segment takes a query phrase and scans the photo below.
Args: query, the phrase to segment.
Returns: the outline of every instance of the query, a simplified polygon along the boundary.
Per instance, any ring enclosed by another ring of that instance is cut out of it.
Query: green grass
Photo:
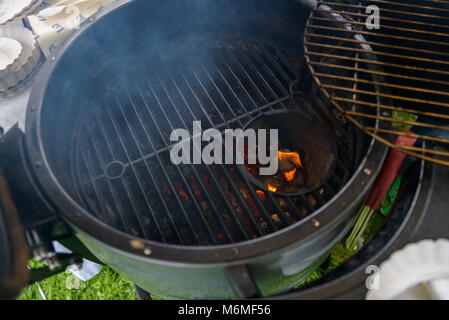
[[[101,272],[89,281],[85,282],[78,279],[68,271],[62,273],[42,281],[39,284],[47,300],[137,300],[134,288],[133,283],[128,279],[108,267],[102,267]],[[314,271],[308,277],[295,287],[299,287],[312,282],[318,279],[333,270],[346,261],[357,252],[354,250],[346,249],[342,243],[338,243],[331,251],[328,257],[323,264]],[[377,211],[374,214],[364,234],[364,244],[378,231],[385,221],[385,217]],[[37,285],[33,284],[23,289],[19,299],[24,300],[38,300],[42,299]],[[35,268],[44,266],[43,264],[30,261],[30,267]]]
[[[42,281],[39,284],[47,300],[138,300],[135,293],[133,283],[129,280],[108,267],[103,267],[100,273],[90,280],[84,282],[73,276],[71,272],[67,271]],[[37,284],[33,284],[23,289],[19,298],[21,300],[41,300],[42,298],[39,292]],[[30,262],[31,267],[37,266],[34,262]]]

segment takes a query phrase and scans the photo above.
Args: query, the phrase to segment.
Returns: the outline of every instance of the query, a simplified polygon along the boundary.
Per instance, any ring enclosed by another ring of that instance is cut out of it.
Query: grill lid
[[[316,82],[335,107],[352,123],[361,130],[388,146],[413,156],[444,165],[449,165],[449,153],[415,146],[396,146],[392,143],[397,135],[410,136],[432,142],[449,143],[449,48],[449,2],[437,0],[415,1],[401,1],[368,0],[370,1],[347,1],[340,3],[320,1],[309,17],[305,34],[305,49],[308,65]],[[380,15],[380,29],[371,29],[370,11],[366,8],[372,5],[378,6]],[[364,119],[371,119],[387,125],[386,130],[363,124]],[[407,133],[403,131],[410,128],[413,133]]]

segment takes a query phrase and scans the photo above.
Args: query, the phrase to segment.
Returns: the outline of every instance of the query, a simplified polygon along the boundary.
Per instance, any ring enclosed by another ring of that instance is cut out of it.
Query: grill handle
[[[29,258],[28,253],[28,247],[23,233],[23,229],[15,206],[11,196],[8,183],[4,177],[3,169],[0,169],[0,300],[7,299],[14,299],[30,277],[30,273],[26,266]]]
[[[34,177],[31,165],[25,152],[24,132],[17,125],[12,128],[0,138],[0,166],[4,171],[6,180],[8,181],[11,189],[11,195],[19,213],[20,218],[25,229],[32,228],[41,223],[41,221],[51,220],[56,218],[56,211],[47,198],[42,192]]]
[[[5,213],[14,211],[15,215],[9,213],[8,217],[14,216],[20,225],[21,232],[15,231],[16,236],[25,237],[25,246],[29,248],[19,251],[24,252],[30,251],[34,258],[39,261],[46,261],[49,266],[31,270],[30,278],[31,282],[39,281],[65,270],[67,266],[77,262],[83,257],[95,262],[101,263],[75,236],[72,230],[59,217],[56,210],[44,194],[34,175],[25,152],[24,132],[16,125],[0,138],[0,218],[4,218]],[[52,241],[56,240],[75,253],[72,255],[56,253]],[[0,225],[0,264],[2,260],[2,247],[11,248],[11,244],[2,240],[2,229]],[[4,286],[0,278],[0,298]],[[9,210],[5,211],[5,203],[9,203]],[[4,192],[8,184],[8,193]],[[7,193],[8,202],[4,200]],[[3,272],[0,267],[0,277]]]
[[[368,199],[365,204],[375,211],[379,208],[382,201],[385,196],[389,190],[396,177],[397,177],[405,159],[407,155],[404,153],[395,149],[391,149],[387,159],[378,178],[377,179]],[[413,137],[407,136],[400,136],[395,140],[395,145],[400,146],[413,146],[417,139]],[[409,131],[405,131],[405,133],[412,133]]]

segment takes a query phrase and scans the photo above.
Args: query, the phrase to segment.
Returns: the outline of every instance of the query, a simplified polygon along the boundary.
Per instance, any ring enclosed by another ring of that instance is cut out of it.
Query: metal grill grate
[[[437,143],[449,144],[449,2],[441,0],[401,1],[367,0],[369,1],[345,1],[341,2],[319,1],[319,6],[312,12],[307,24],[305,36],[306,59],[313,76],[322,91],[332,103],[349,121],[368,134],[387,145],[419,158],[449,166],[449,152],[413,146],[396,146],[391,143],[396,135],[406,135]],[[365,9],[370,5],[376,5],[380,10],[380,29],[368,29],[366,23],[368,16]],[[363,124],[362,119],[372,119],[386,125],[379,125],[382,129]]]
[[[350,128],[341,125],[334,127],[337,134],[346,137],[338,141],[339,157],[336,170],[328,181],[319,189],[298,197],[280,196],[268,192],[264,201],[256,194],[257,188],[244,178],[235,165],[173,165],[168,157],[171,144],[169,138],[173,129],[180,128],[191,130],[192,120],[202,120],[203,130],[214,127],[220,130],[240,128],[264,111],[303,107],[309,112],[332,123],[338,122],[332,113],[297,102],[296,94],[292,89],[298,80],[297,72],[284,52],[274,45],[252,41],[222,40],[217,41],[204,41],[157,54],[144,62],[137,62],[129,67],[129,72],[106,87],[107,93],[102,103],[91,103],[80,119],[78,136],[74,144],[73,174],[79,199],[96,216],[109,224],[134,235],[162,242],[186,245],[213,245],[239,242],[259,237],[281,229],[298,221],[330,200],[347,180],[353,165],[353,133]]]

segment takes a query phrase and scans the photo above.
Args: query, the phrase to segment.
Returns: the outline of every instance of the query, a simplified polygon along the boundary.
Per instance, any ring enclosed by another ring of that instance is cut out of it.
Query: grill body
[[[190,1],[124,1],[97,15],[98,22],[87,21],[49,60],[40,73],[41,82],[33,88],[27,115],[25,151],[39,186],[60,216],[71,225],[84,244],[101,260],[132,279],[141,287],[162,297],[173,298],[231,298],[273,294],[286,290],[305,277],[349,228],[364,195],[371,185],[386,154],[386,148],[368,138],[353,138],[353,167],[347,169],[345,181],[304,218],[282,221],[284,210],[271,201],[282,222],[268,231],[258,230],[257,224],[239,226],[239,221],[245,221],[230,202],[233,196],[240,206],[250,205],[238,195],[232,173],[223,168],[206,173],[217,189],[202,185],[200,191],[217,219],[188,219],[193,212],[203,213],[195,201],[189,204],[198,210],[189,211],[176,184],[167,186],[171,193],[161,194],[165,188],[155,186],[169,175],[169,165],[163,158],[168,147],[165,135],[175,124],[194,119],[207,121],[209,127],[241,127],[255,115],[285,107],[295,94],[289,86],[296,76],[287,64],[302,58],[302,33],[308,11],[295,1],[241,1],[237,4],[230,1]],[[200,56],[210,49],[211,42],[215,51],[226,52],[226,56],[212,55],[229,70],[227,75],[220,75],[221,83],[206,73],[198,74],[195,69],[214,70],[208,64],[218,65]],[[235,81],[242,81],[229,94],[223,95],[221,106],[200,86],[208,77],[217,88],[217,97],[231,75]],[[200,184],[201,173],[190,167],[188,175],[172,167],[190,200],[195,192],[190,175]],[[287,204],[293,210],[307,204],[307,199],[286,199]],[[222,242],[212,221],[218,221],[228,238]],[[194,77],[206,96],[198,97],[191,85]],[[224,179],[232,196],[214,193],[222,189],[220,179]],[[228,210],[235,222],[230,230],[222,210]],[[325,110],[329,116],[326,121],[337,123],[330,110]],[[253,65],[256,56],[265,61],[258,67]],[[168,228],[155,226],[158,220],[167,222]],[[238,87],[248,99],[243,103],[240,93],[234,92]],[[233,96],[238,107],[232,108],[228,102]],[[138,107],[146,111],[146,118],[139,117]],[[162,60],[151,59],[143,66],[142,61],[154,55]],[[239,74],[231,74],[236,65],[240,65]],[[148,91],[152,103],[147,105],[145,96]],[[207,105],[200,104],[203,98],[213,101]],[[182,102],[170,102],[170,97],[178,97]],[[160,72],[165,60],[170,62],[164,67],[167,73]],[[152,228],[143,228],[147,217]],[[182,94],[188,88],[191,92],[189,98]],[[164,93],[169,102],[160,103]],[[128,108],[122,107],[124,97],[128,102]],[[140,127],[130,124],[131,116]],[[180,103],[184,103],[185,113],[181,113]],[[188,101],[197,99],[196,108]],[[190,39],[185,45],[178,38]],[[184,86],[178,85],[180,78],[184,78]],[[121,63],[130,56],[138,58]],[[348,139],[352,136],[345,132],[342,137]],[[168,79],[172,82],[171,86],[163,85]],[[194,72],[179,71],[189,67]],[[211,228],[195,235],[201,228]],[[147,175],[145,179],[138,180],[142,173]],[[133,102],[137,94],[141,102]],[[340,159],[340,166],[344,168],[344,159]],[[147,143],[138,143],[143,136]],[[139,192],[144,196],[132,199]],[[152,182],[153,188],[143,185]],[[147,90],[139,89],[144,83]]]

